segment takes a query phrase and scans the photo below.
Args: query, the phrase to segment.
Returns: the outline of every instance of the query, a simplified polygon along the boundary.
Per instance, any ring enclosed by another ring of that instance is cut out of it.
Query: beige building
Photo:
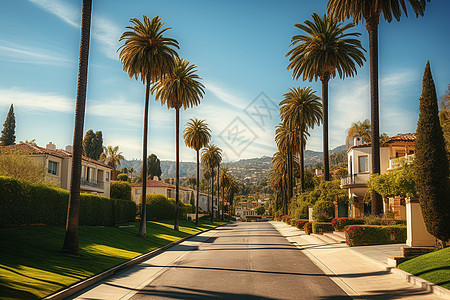
[[[8,146],[0,146],[0,153],[7,153],[13,151],[24,153],[32,157],[37,163],[41,164],[45,172],[45,181],[54,183],[57,186],[70,191],[72,160],[72,146],[67,146],[65,150],[61,149],[56,149],[56,146],[50,142],[45,148],[29,144],[20,144]],[[82,192],[87,192],[107,197],[110,197],[110,181],[112,168],[105,164],[84,156],[82,156],[82,171],[80,188]]]
[[[348,189],[348,194],[352,204],[349,207],[349,217],[359,218],[364,216],[364,196],[368,189],[366,182],[370,176],[370,171],[372,167],[371,150],[371,143],[364,143],[361,137],[358,136],[354,138],[354,145],[348,149],[347,153],[348,157],[348,176],[341,180],[341,188]],[[392,137],[380,147],[380,172],[383,174],[396,169],[404,165],[413,161],[415,149],[414,145],[415,141],[415,134],[397,135]],[[389,203],[386,204],[385,209],[389,209]]]
[[[147,195],[152,194],[159,194],[163,195],[168,198],[172,198],[175,199],[176,193],[176,186],[160,181],[152,180],[147,180],[146,185],[147,186],[146,193]],[[192,189],[180,186],[179,189],[179,199],[185,204],[190,204],[192,192]],[[138,205],[140,204],[142,188],[142,182],[132,185],[132,193],[133,201]]]

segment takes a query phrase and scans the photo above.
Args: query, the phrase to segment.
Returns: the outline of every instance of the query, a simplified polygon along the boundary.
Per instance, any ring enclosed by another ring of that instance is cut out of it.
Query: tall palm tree
[[[199,80],[201,79],[196,73],[196,66],[183,59],[177,59],[175,66],[172,72],[154,85],[151,90],[156,93],[155,98],[160,100],[162,105],[166,104],[168,108],[174,108],[176,111],[176,192],[175,218],[174,229],[178,231],[179,229],[179,134],[180,108],[183,107],[184,109],[199,105],[204,93],[204,87]]]
[[[361,136],[365,142],[371,142],[371,132],[370,127],[371,129],[370,121],[366,119],[367,120],[352,123],[350,128],[348,130],[347,128],[346,144],[347,148],[349,148],[354,137],[357,135]]]
[[[280,103],[280,113],[282,122],[285,123],[288,128],[298,131],[298,136],[302,136],[303,138],[299,140],[300,144],[298,149],[300,164],[301,193],[304,189],[304,160],[303,153],[305,146],[304,142],[306,139],[307,131],[314,128],[316,124],[319,125],[323,119],[322,110],[322,105],[321,100],[310,87],[305,87],[301,88],[293,88],[288,90],[290,91],[283,95],[284,99]]]
[[[81,37],[80,48],[77,92],[73,143],[73,154],[70,191],[67,218],[65,232],[65,236],[62,251],[69,254],[79,256],[78,236],[79,218],[80,194],[82,159],[82,145],[84,121],[87,83],[88,63],[91,19],[92,0],[83,0],[82,9]]]
[[[230,178],[230,174],[228,172],[228,168],[224,167],[222,167],[221,170],[219,177],[220,177],[220,184],[222,188],[222,200],[221,217],[222,221],[224,218],[224,214],[225,196],[225,189],[228,188],[229,185],[231,180]]]
[[[235,195],[239,192],[240,188],[239,184],[238,183],[234,177],[230,174],[228,178],[229,178],[229,183],[227,186],[227,194],[229,202],[228,210],[227,210],[229,217],[231,217],[233,210],[233,203]]]
[[[117,178],[117,166],[121,166],[121,161],[124,160],[124,155],[123,157],[122,152],[119,152],[119,146],[112,147],[111,145],[106,146],[108,147],[103,147],[104,152],[102,153],[101,154],[99,160],[106,163],[108,165],[113,168],[112,177],[113,181]]]
[[[208,186],[208,182],[209,182],[212,176],[211,170],[209,169],[207,165],[205,165],[202,161],[202,175],[203,179],[206,183],[207,187],[207,212],[209,213],[211,212],[210,207],[210,203],[209,199],[210,195],[210,187]]]
[[[287,209],[290,198],[288,192],[289,179],[288,170],[288,161],[287,154],[281,151],[277,151],[274,155],[272,159],[272,171],[270,180],[272,187],[272,183],[275,187],[275,181],[279,188],[279,192],[283,202],[283,210],[284,214],[287,214]],[[298,169],[298,163],[293,159],[293,169]]]
[[[378,67],[378,28],[380,15],[383,14],[385,20],[390,23],[394,18],[399,22],[402,15],[402,10],[407,17],[407,10],[405,0],[379,0],[375,1],[367,0],[329,0],[327,6],[327,11],[339,20],[343,21],[347,18],[353,18],[353,23],[358,24],[364,18],[369,37],[370,84],[371,106],[371,124],[372,156],[372,174],[379,174],[380,170],[379,113]],[[432,0],[408,0],[416,15],[416,17],[424,15],[426,4]],[[382,211],[382,203],[381,196],[372,190],[372,215],[379,215]]]
[[[213,222],[214,214],[214,182],[215,168],[219,165],[222,158],[222,151],[219,147],[214,144],[211,144],[202,149],[202,154],[201,158],[202,164],[203,166],[210,170],[211,176],[211,222]]]
[[[189,120],[191,121],[187,123],[183,133],[183,137],[186,146],[195,150],[196,151],[197,167],[196,180],[197,188],[196,211],[196,224],[198,224],[198,211],[199,191],[200,177],[199,179],[200,161],[200,149],[204,147],[209,144],[211,137],[211,131],[208,127],[208,124],[203,120],[199,120],[196,118]]]
[[[143,145],[142,189],[141,210],[141,219],[139,231],[139,236],[146,237],[146,204],[147,147],[148,117],[150,86],[163,78],[172,71],[175,65],[175,59],[178,55],[174,48],[179,48],[178,43],[175,39],[164,37],[163,35],[170,27],[162,29],[163,24],[158,16],[151,19],[144,15],[143,17],[144,23],[135,18],[129,20],[134,25],[125,27],[130,30],[123,33],[120,39],[125,41],[123,45],[119,48],[120,52],[119,57],[123,65],[123,70],[127,72],[130,78],[134,77],[141,80],[146,86],[144,110]]]
[[[289,198],[290,200],[293,196],[294,178],[293,167],[293,155],[299,154],[299,145],[301,144],[300,140],[300,136],[295,129],[292,129],[286,126],[282,122],[276,127],[275,134],[275,140],[277,144],[278,150],[286,155],[287,162],[287,179],[288,177],[287,186]]]
[[[298,79],[301,75],[303,79],[310,81],[320,79],[322,83],[323,117],[323,144],[324,176],[326,181],[330,180],[329,167],[328,142],[328,83],[331,78],[335,77],[337,72],[340,78],[356,75],[356,64],[362,66],[365,60],[360,41],[355,38],[361,34],[356,32],[348,33],[344,32],[353,27],[353,24],[348,24],[344,26],[331,16],[324,15],[322,19],[317,13],[312,14],[313,22],[308,20],[303,23],[294,25],[308,35],[296,35],[292,37],[291,50],[287,53],[290,62],[287,69],[293,71],[293,78]]]

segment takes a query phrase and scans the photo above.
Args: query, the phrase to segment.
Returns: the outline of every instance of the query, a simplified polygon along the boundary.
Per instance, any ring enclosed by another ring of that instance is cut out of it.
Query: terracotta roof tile
[[[388,141],[385,144],[385,146],[390,143],[393,142],[401,141],[408,142],[414,142],[416,138],[416,134],[414,133],[410,134],[401,134],[394,136],[390,137]],[[371,142],[370,142],[350,147],[349,150],[355,148],[371,147]]]

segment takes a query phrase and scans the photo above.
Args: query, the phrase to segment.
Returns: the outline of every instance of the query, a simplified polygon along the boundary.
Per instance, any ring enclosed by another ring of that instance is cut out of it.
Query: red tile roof
[[[416,136],[415,132],[411,134],[401,134],[394,136],[390,137],[388,141],[383,145],[386,146],[390,143],[393,142],[401,141],[404,142],[415,142]],[[350,147],[349,150],[355,148],[371,147],[371,142],[370,142]]]
[[[160,181],[151,180],[147,180],[146,185],[148,187],[159,187],[172,189],[176,189],[176,186]],[[183,186],[179,186],[179,189],[185,191],[192,191],[192,189]],[[132,185],[132,187],[142,187],[142,182],[140,182]]]
[[[22,143],[14,145],[6,146],[0,146],[0,153],[7,153],[13,151],[19,151],[28,154],[40,154],[51,155],[56,157],[63,158],[72,157],[72,153],[62,149],[52,150],[45,148],[29,144]],[[112,169],[113,168],[108,165],[95,160],[85,156],[82,156],[82,160],[96,164]]]

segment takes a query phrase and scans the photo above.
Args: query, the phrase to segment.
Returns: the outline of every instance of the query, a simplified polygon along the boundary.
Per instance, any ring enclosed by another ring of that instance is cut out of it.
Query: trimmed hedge
[[[322,234],[325,232],[333,232],[334,230],[334,228],[331,222],[321,222],[315,221],[313,222],[312,223],[312,232],[315,234]]]
[[[312,222],[309,222],[309,221],[305,223],[303,228],[306,234],[308,235],[312,233]]]
[[[343,217],[341,218],[335,218],[332,220],[332,224],[335,230],[338,231],[344,231],[345,227],[351,225],[364,225],[364,219],[360,219]]]
[[[169,198],[168,200],[164,195],[158,194],[149,194],[146,198],[147,220],[166,220],[175,218],[175,199]],[[179,201],[179,220],[187,220],[187,213],[189,210],[192,211],[192,206],[189,204],[185,204],[181,201]]]
[[[346,243],[350,246],[379,245],[377,244],[388,244],[405,243],[406,241],[407,230],[406,226],[395,225],[393,226],[380,226],[358,225],[352,225],[345,228]]]
[[[295,226],[296,219],[295,218],[291,218],[293,219],[290,219],[289,225]]]
[[[111,181],[110,186],[110,197],[116,199],[120,199],[132,201],[132,195],[131,191],[132,191],[131,185],[129,182],[125,181]]]
[[[297,228],[302,230],[303,229],[305,224],[310,221],[306,219],[300,219],[295,221],[295,225]]]
[[[42,224],[60,226],[65,226],[66,220],[69,196],[69,192],[63,189],[54,187],[41,183],[31,183],[10,177],[0,177],[0,228],[22,225]],[[80,225],[96,225],[111,226],[118,223],[135,220],[136,208],[134,202],[121,200],[112,199],[96,195],[85,193],[80,194]]]

